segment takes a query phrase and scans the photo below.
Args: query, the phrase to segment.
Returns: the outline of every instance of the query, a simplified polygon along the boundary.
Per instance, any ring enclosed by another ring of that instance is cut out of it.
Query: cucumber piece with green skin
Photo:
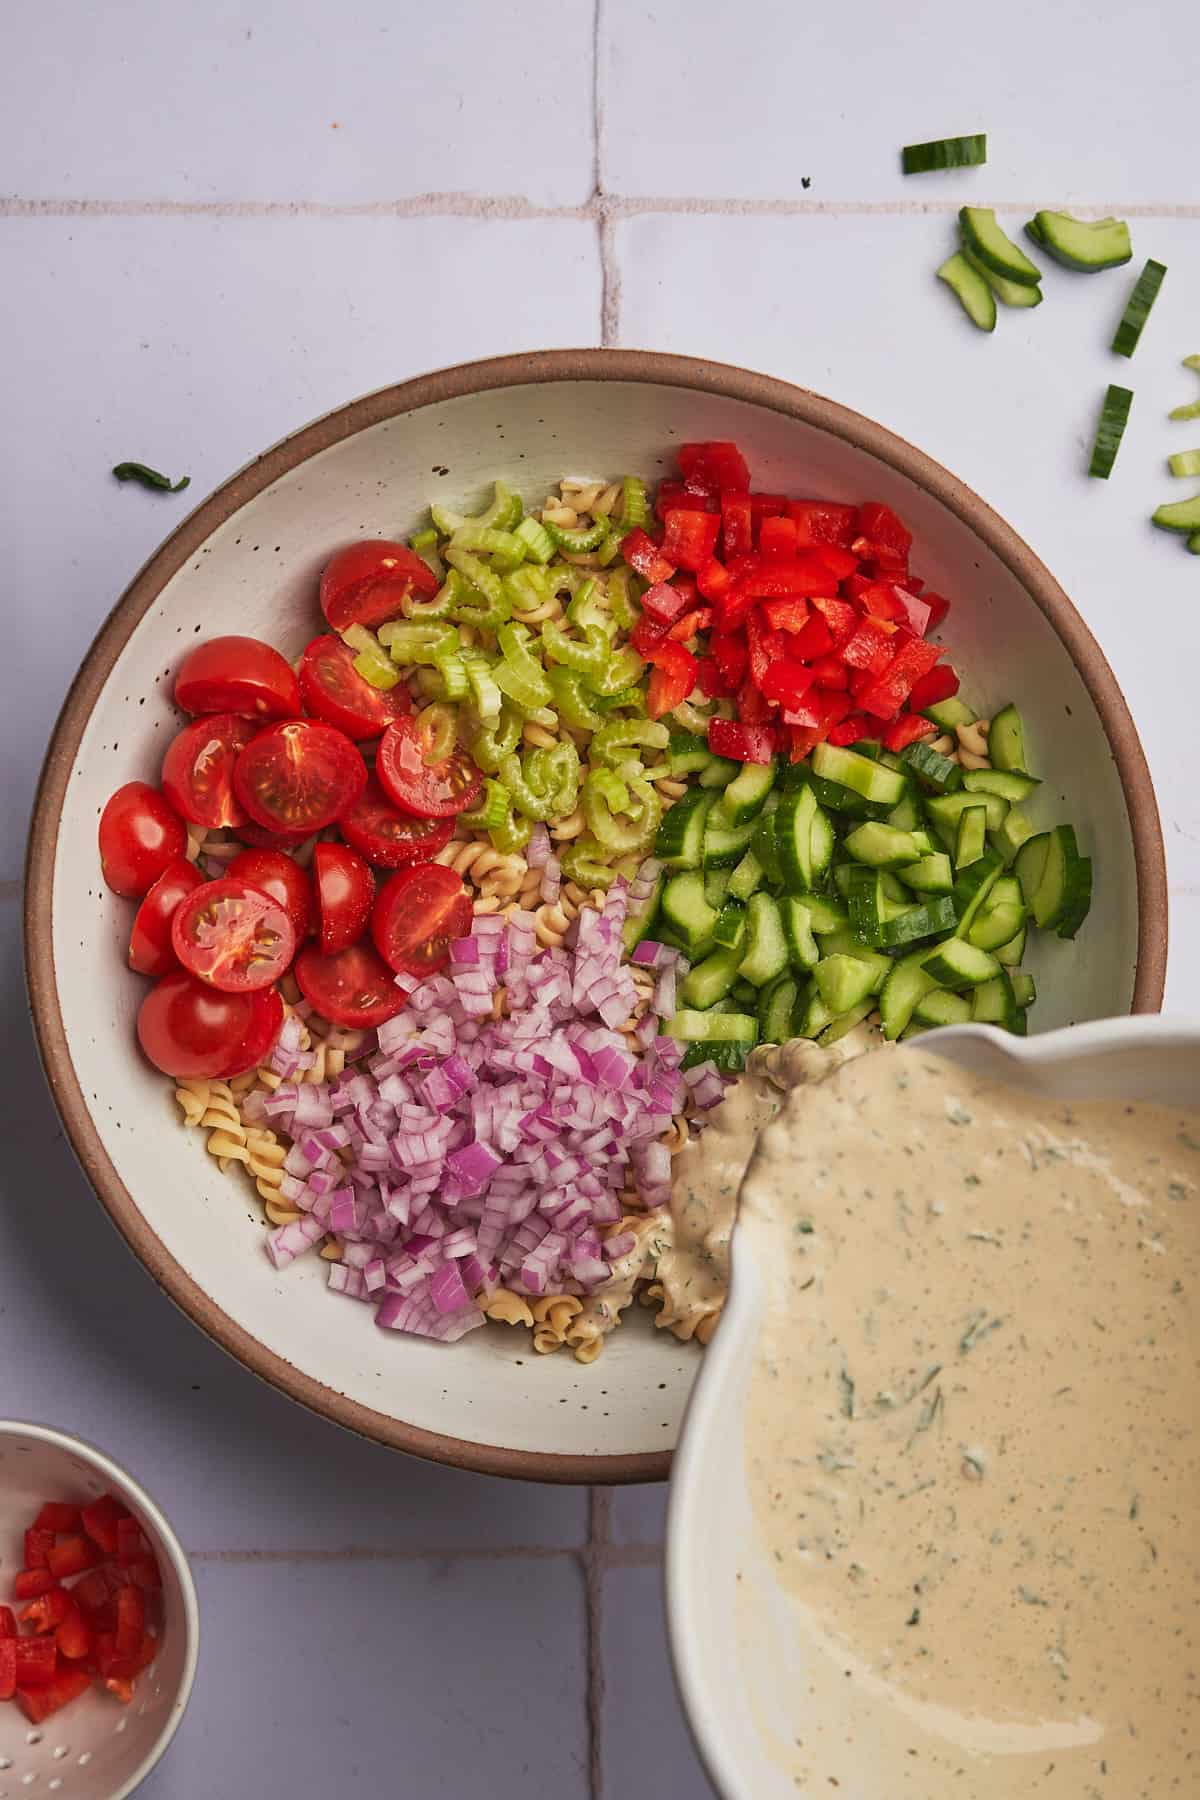
[[[1200,555],[1200,531],[1194,533],[1188,538],[1186,547],[1189,552],[1193,554]]]
[[[917,894],[947,895],[953,891],[953,874],[950,856],[943,852],[935,852],[924,856],[917,862],[900,868],[896,871],[898,878]]]
[[[989,834],[989,842],[1007,864],[1012,862],[1024,843],[1037,834],[1037,828],[1030,822],[1025,814],[1013,807],[997,830]]]
[[[727,899],[745,902],[765,880],[765,870],[751,849],[735,867],[731,873],[726,891]]]
[[[1014,861],[1014,870],[1021,887],[1027,909],[1032,910],[1033,900],[1045,870],[1050,844],[1050,832],[1042,832],[1028,839],[1019,849]]]
[[[994,1024],[1006,1030],[1014,1030],[1017,1009],[1012,986],[1007,970],[999,968],[997,974],[989,980],[975,986],[971,996],[971,1022]]]
[[[1113,352],[1128,358],[1134,354],[1167,272],[1166,266],[1151,257],[1146,263],[1132,291],[1110,347]]]
[[[791,1037],[800,991],[799,985],[794,976],[785,972],[762,989],[758,1015],[760,1043],[784,1043]]]
[[[1033,975],[1019,971],[1012,972],[1010,977],[1014,999],[1017,1006],[1024,1010],[1036,1003],[1037,996],[1036,982]]]
[[[957,872],[951,897],[958,919],[956,935],[965,938],[974,920],[986,901],[993,887],[1002,874],[1003,864],[998,854],[988,846],[975,861]]]
[[[954,930],[957,922],[953,898],[947,895],[930,898],[923,904],[903,908],[893,918],[883,921],[878,930],[878,939],[883,947],[890,949],[901,948],[924,939],[943,935]]]
[[[1002,304],[1012,307],[1027,309],[1039,306],[1044,298],[1038,283],[1029,284],[1018,282],[998,273],[983,263],[964,240],[963,253],[968,263],[980,273]]]
[[[667,756],[669,770],[672,775],[681,776],[704,770],[714,760],[713,753],[708,750],[705,739],[696,734],[684,732],[670,732]]]
[[[839,782],[829,780],[816,774],[808,764],[799,763],[786,766],[778,784],[780,791],[785,794],[807,785],[811,787],[819,805],[829,811],[845,817],[863,820],[885,818],[890,809],[888,805],[871,802],[852,789]]]
[[[843,841],[845,850],[858,862],[873,867],[896,869],[919,859],[922,853],[922,846],[912,832],[879,822],[866,822],[850,832]]]
[[[679,1064],[681,1071],[711,1063],[721,1072],[736,1075],[744,1071],[750,1046],[743,1042],[722,1040],[703,1040],[690,1042]],[[700,1016],[712,1018],[714,1014],[708,1013]]]
[[[960,725],[968,725],[974,722],[977,715],[957,696],[951,696],[923,710],[922,716],[932,721],[944,732],[954,731]]]
[[[849,916],[847,908],[829,895],[807,892],[793,896],[799,904],[804,906],[809,915],[812,931],[817,935],[827,934],[848,928]]]
[[[987,159],[987,133],[974,133],[956,137],[929,141],[904,146],[902,150],[902,173],[907,175],[961,168],[985,163]]]
[[[760,998],[759,990],[739,976],[734,984],[730,997],[737,1009],[744,1012],[756,1009]]]
[[[996,299],[989,285],[982,275],[968,263],[964,255],[959,251],[950,257],[936,270],[937,278],[948,286],[957,298],[968,317],[976,327],[986,332],[994,332],[997,316]]]
[[[713,938],[718,914],[705,898],[703,877],[696,871],[686,871],[672,876],[665,884],[662,897],[662,910],[664,917],[687,948],[690,957],[701,955],[702,946]]]
[[[979,860],[987,846],[987,815],[985,806],[973,805],[964,808],[959,814],[955,844],[954,861],[956,873]]]
[[[1125,433],[1134,397],[1132,391],[1117,384],[1109,384],[1106,390],[1096,431],[1088,472],[1090,477],[1108,480],[1110,476]]]
[[[932,1027],[965,1024],[971,1019],[971,1003],[965,996],[946,989],[935,987],[919,999],[914,1010],[913,1017],[916,1022]]]
[[[716,801],[709,813],[705,827],[702,848],[703,863],[706,868],[731,868],[738,863],[750,847],[756,828],[756,822],[753,818],[734,827],[725,827],[719,820],[721,801]]]
[[[834,1021],[834,1016],[816,988],[815,983],[811,983],[797,1005],[793,1026],[796,1037],[815,1038]]]
[[[815,966],[821,955],[812,928],[812,915],[804,901],[794,896],[788,896],[779,902],[780,912],[789,958],[794,967],[805,969]]]
[[[938,834],[947,848],[954,851],[959,819],[963,811],[983,802],[988,830],[994,831],[999,829],[1009,809],[1008,803],[999,796],[971,794],[963,789],[956,792],[930,798],[926,803],[926,811]]]
[[[907,909],[909,902],[898,902],[889,896],[884,886],[885,873],[858,865],[846,865],[849,876],[846,892],[851,928],[860,942],[870,947],[882,945],[884,925]]]
[[[823,810],[819,807],[813,819],[810,835],[810,862],[812,874],[811,886],[827,876],[832,863],[836,847],[836,838],[832,822]]]
[[[1055,931],[1060,938],[1073,938],[1090,910],[1092,887],[1092,860],[1079,854],[1073,826],[1059,825],[1048,834],[1047,852],[1040,879],[1029,903],[1035,923],[1042,929]],[[1022,875],[1020,884],[1025,893],[1025,881]]]
[[[739,948],[718,948],[702,961],[695,964],[684,978],[679,989],[680,1000],[685,1008],[708,1009],[728,995],[738,975],[741,952]]]
[[[902,761],[923,782],[936,793],[944,794],[961,788],[964,772],[960,765],[932,749],[928,743],[918,741],[906,748],[902,755]]]
[[[903,775],[855,751],[823,743],[813,749],[811,765],[814,773],[823,779],[836,782],[850,789],[866,801],[890,809],[896,806],[903,796],[905,784]]]
[[[724,949],[737,949],[743,942],[746,930],[746,908],[741,902],[735,901],[725,903],[718,917],[713,933],[716,943]]]
[[[965,206],[960,209],[959,220],[965,245],[986,271],[990,271],[1009,282],[1035,288],[1041,279],[1041,271],[1000,228],[993,209]]]
[[[959,937],[948,939],[924,954],[924,971],[938,984],[956,990],[977,986],[990,980],[999,973],[1001,966],[992,954],[979,949]]]
[[[1023,722],[1016,707],[1009,702],[993,715],[988,731],[988,755],[994,770],[1015,772],[1028,775]]]
[[[835,1016],[858,1004],[861,1000],[880,991],[893,966],[889,958],[860,951],[854,955],[838,952],[822,957],[813,970],[813,979],[822,998]]]
[[[1152,516],[1152,522],[1161,529],[1187,534],[1200,531],[1200,494],[1187,500],[1164,504],[1158,507]]]
[[[829,1048],[839,1041],[863,1021],[875,1008],[874,998],[868,998],[836,1018],[818,1034],[817,1042],[822,1047]]]
[[[731,872],[728,868],[718,867],[705,870],[704,880],[705,897],[710,905],[719,911],[723,905],[727,894]]]
[[[779,808],[767,807],[756,822],[751,842],[751,852],[763,870],[765,881],[778,885],[782,878],[776,835],[776,815]]]
[[[630,954],[639,942],[648,936],[658,917],[666,876],[660,872],[655,879],[650,893],[643,902],[630,902],[622,930],[622,937],[625,954]]]
[[[1083,272],[1097,272],[1129,262],[1133,256],[1128,224],[1114,217],[1096,221],[1081,221],[1065,213],[1042,210],[1026,226],[1026,235],[1064,266]]]
[[[925,967],[926,951],[921,951],[896,961],[880,993],[879,1002],[884,1038],[891,1042],[897,1041],[910,1023],[918,1001],[938,984]]]
[[[1012,804],[1016,804],[1030,797],[1041,784],[1038,779],[1016,770],[990,769],[967,769],[964,774],[964,788],[968,793],[987,795],[997,795]]]
[[[709,763],[699,774],[699,786],[703,789],[724,789],[733,781],[743,765],[736,761],[711,755]]]
[[[653,855],[671,870],[697,869],[701,866],[707,819],[713,803],[712,796],[697,789],[690,792],[667,810],[658,829]]]
[[[996,953],[1011,942],[1024,922],[1025,910],[1022,902],[991,903],[993,897],[989,895],[989,904],[981,909],[968,928],[966,941],[978,948]]]
[[[1017,968],[1023,959],[1028,935],[1026,923],[1022,923],[1021,927],[1009,942],[996,948],[993,952],[1001,964],[1010,968]]]
[[[750,1048],[758,1041],[758,1025],[754,1015],[734,1012],[715,1013],[697,1010],[681,1009],[676,1012],[667,1028],[667,1034],[683,1042],[736,1042]]]
[[[747,933],[742,947],[743,953],[737,974],[759,988],[783,972],[788,967],[788,949],[778,905],[771,896],[760,892],[753,895],[747,905]]]
[[[817,803],[811,787],[805,787],[784,796],[774,815],[774,840],[782,881],[791,890],[811,890],[829,864],[833,849],[832,829]]]
[[[747,763],[741,766],[740,771],[724,790],[716,808],[717,822],[722,829],[733,829],[744,825],[758,816],[776,780],[776,766],[773,762],[765,765]]]
[[[914,783],[908,782],[902,800],[886,816],[883,823],[895,829],[903,831],[919,831],[923,828],[924,816],[921,798]]]

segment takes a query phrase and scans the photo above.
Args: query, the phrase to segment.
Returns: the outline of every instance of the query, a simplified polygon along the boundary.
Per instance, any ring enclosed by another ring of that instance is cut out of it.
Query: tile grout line
[[[588,1788],[590,1800],[603,1800],[603,1703],[605,1690],[602,1637],[603,1613],[603,1574],[611,1558],[612,1495],[609,1489],[594,1487],[589,1492],[589,1526],[587,1547],[582,1558],[585,1588],[586,1649],[587,1653],[586,1691],[588,1757]]]
[[[440,1545],[394,1548],[352,1546],[330,1549],[188,1549],[186,1553],[194,1563],[233,1566],[320,1565],[338,1563],[410,1564],[423,1562],[548,1561],[579,1561],[586,1575],[588,1560],[592,1553],[589,1524],[589,1544],[556,1548],[541,1546],[451,1547]],[[654,1566],[661,1560],[661,1546],[650,1544],[613,1546],[607,1536],[596,1541],[602,1543],[604,1568]]]
[[[595,207],[601,277],[599,335],[601,347],[616,347],[620,338],[620,273],[616,242],[616,225],[606,188],[607,144],[604,55],[606,40],[606,0],[594,0],[593,25],[593,91],[594,187],[591,205]]]

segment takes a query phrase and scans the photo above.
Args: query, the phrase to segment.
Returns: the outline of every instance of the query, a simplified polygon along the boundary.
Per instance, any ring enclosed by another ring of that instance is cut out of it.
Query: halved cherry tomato
[[[406,545],[394,541],[374,539],[353,544],[334,556],[321,574],[320,603],[322,613],[336,632],[355,622],[371,629],[401,614],[404,599],[414,591],[428,596],[437,593],[439,582],[427,564]]]
[[[454,830],[452,818],[419,818],[394,806],[373,774],[361,797],[339,822],[339,828],[346,841],[377,867],[398,868],[430,861],[450,840]]]
[[[411,698],[405,682],[386,690],[374,687],[354,669],[354,653],[339,637],[324,633],[305,648],[298,676],[305,706],[311,714],[338,728],[355,740],[377,738],[392,721],[411,712]]]
[[[286,971],[293,959],[298,938],[286,908],[266,894],[236,879],[207,882],[187,896],[177,909],[172,924],[172,944],[179,961],[191,973],[223,992],[241,993],[268,987]]]
[[[324,1017],[344,1027],[365,1029],[375,1027],[399,1012],[405,1004],[405,996],[396,986],[392,972],[369,943],[360,942],[329,957],[311,944],[301,951],[295,965],[295,976],[304,997]]]
[[[330,725],[306,720],[292,720],[263,729],[242,751],[234,767],[233,784],[237,801],[253,821],[271,831],[313,833],[331,824],[360,798],[366,779],[366,766],[351,740]]]
[[[252,848],[243,851],[230,862],[226,872],[228,877],[242,882],[273,898],[289,916],[298,944],[310,933],[313,914],[313,889],[308,873],[290,856],[278,849]]]
[[[455,748],[445,757],[432,762],[427,759],[431,740],[429,730],[415,719],[407,718],[392,722],[381,739],[376,760],[376,774],[387,796],[402,810],[423,818],[449,818],[475,805],[482,791],[483,775],[463,750]]]
[[[131,968],[142,975],[158,978],[179,965],[171,944],[171,922],[177,907],[184,897],[206,879],[195,865],[182,856],[171,862],[143,899],[135,915],[131,931],[128,961]]]
[[[370,917],[375,894],[374,880],[369,866],[358,853],[342,844],[322,842],[316,846],[313,859],[313,873],[318,915],[318,939],[321,951],[326,955],[332,955],[356,942],[363,935]]]
[[[137,1020],[138,1039],[147,1058],[163,1072],[178,1078],[226,1078],[260,1064],[273,1046],[283,1022],[283,1003],[274,988],[242,993],[221,992],[180,969],[160,979],[143,1000]]]
[[[136,898],[145,895],[171,862],[183,856],[188,841],[184,823],[162,792],[142,781],[132,781],[119,788],[105,804],[99,823],[99,845],[103,877],[109,887],[122,896]]]
[[[309,841],[315,834],[308,830],[285,832],[270,831],[247,819],[237,830],[239,839],[249,846],[266,850],[278,850],[287,854]]]
[[[240,826],[247,816],[233,793],[232,774],[238,756],[261,727],[230,712],[198,718],[178,734],[166,751],[162,771],[163,788],[170,801],[187,820],[210,829]]]
[[[298,716],[301,710],[300,688],[294,671],[276,648],[256,638],[232,635],[213,638],[195,646],[184,659],[176,677],[175,700],[184,711],[194,714],[235,713],[261,722]]]
[[[448,960],[450,942],[470,934],[473,915],[473,903],[461,878],[443,865],[434,863],[401,871],[388,879],[376,898],[371,921],[372,938],[383,960],[396,972],[424,976],[441,968]]]

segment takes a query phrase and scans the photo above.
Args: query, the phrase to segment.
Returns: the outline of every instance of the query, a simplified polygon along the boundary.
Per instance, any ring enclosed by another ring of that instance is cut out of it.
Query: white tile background
[[[702,353],[788,377],[868,412],[950,465],[1009,517],[1058,574],[1107,650],[1143,733],[1162,805],[1174,913],[1167,1007],[1200,1015],[1200,817],[1190,736],[1200,644],[1200,565],[1145,523],[1170,488],[1163,459],[1200,435],[1164,417],[1196,384],[1177,364],[1195,341],[1200,254],[1187,8],[1174,0],[1137,17],[1113,0],[986,8],[975,0],[933,0],[901,22],[887,0],[834,8],[569,0],[557,9],[469,0],[439,10],[368,0],[228,0],[163,8],[149,0],[44,0],[9,24],[0,81],[0,299],[5,652],[0,840],[4,1161],[0,1184],[0,1411],[48,1419],[102,1440],[157,1491],[196,1557],[206,1632],[197,1694],[174,1750],[143,1791],[156,1800],[317,1800],[336,1790],[512,1797],[534,1785],[566,1800],[708,1796],[677,1713],[665,1659],[658,1574],[662,1493],[592,1494],[511,1486],[401,1461],[314,1422],[253,1381],[171,1311],[115,1239],[74,1168],[35,1067],[21,988],[17,897],[26,817],[43,746],[69,678],[105,611],[188,502],[116,487],[106,471],[126,455],[193,476],[192,500],[273,439],[355,394],[440,364],[529,346],[604,343]],[[993,338],[973,332],[932,278],[962,199],[1000,206],[1014,225],[1035,204],[1130,214],[1138,253],[1170,265],[1163,297],[1132,365],[1106,353],[1131,272],[1090,279],[1049,270],[1042,309],[1004,315]],[[985,170],[903,181],[896,154],[902,142],[982,127],[991,134]],[[1136,388],[1134,416],[1113,480],[1102,486],[1082,475],[1100,393],[1110,379]]]

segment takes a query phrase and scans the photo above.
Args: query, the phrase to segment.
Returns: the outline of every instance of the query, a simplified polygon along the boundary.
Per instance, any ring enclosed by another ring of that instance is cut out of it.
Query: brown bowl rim
[[[1138,948],[1132,1012],[1158,1011],[1164,992],[1167,946],[1167,884],[1162,832],[1148,765],[1128,707],[1102,651],[1060,585],[1013,529],[968,487],[913,445],[858,413],[780,379],[708,360],[646,351],[585,348],[503,356],[441,369],[355,399],[285,438],[221,485],[167,538],[134,579],[103,624],[70,687],[51,739],[34,804],[26,870],[25,915],[26,968],[35,1032],[47,1079],[75,1154],[118,1231],[164,1292],[216,1343],[280,1392],[354,1432],[398,1450],[480,1473],[559,1483],[633,1483],[665,1480],[670,1470],[671,1451],[624,1455],[564,1455],[491,1446],[412,1427],[353,1400],[298,1370],[230,1318],[165,1250],[116,1172],[93,1122],[69,1052],[57,992],[49,910],[37,898],[51,892],[56,842],[67,784],[90,713],[123,647],[164,586],[215,530],[266,487],[319,452],[382,421],[471,394],[536,383],[615,380],[696,389],[783,413],[862,448],[932,494],[980,537],[1030,593],[1071,656],[1100,716],[1120,776],[1133,838],[1138,904]]]

